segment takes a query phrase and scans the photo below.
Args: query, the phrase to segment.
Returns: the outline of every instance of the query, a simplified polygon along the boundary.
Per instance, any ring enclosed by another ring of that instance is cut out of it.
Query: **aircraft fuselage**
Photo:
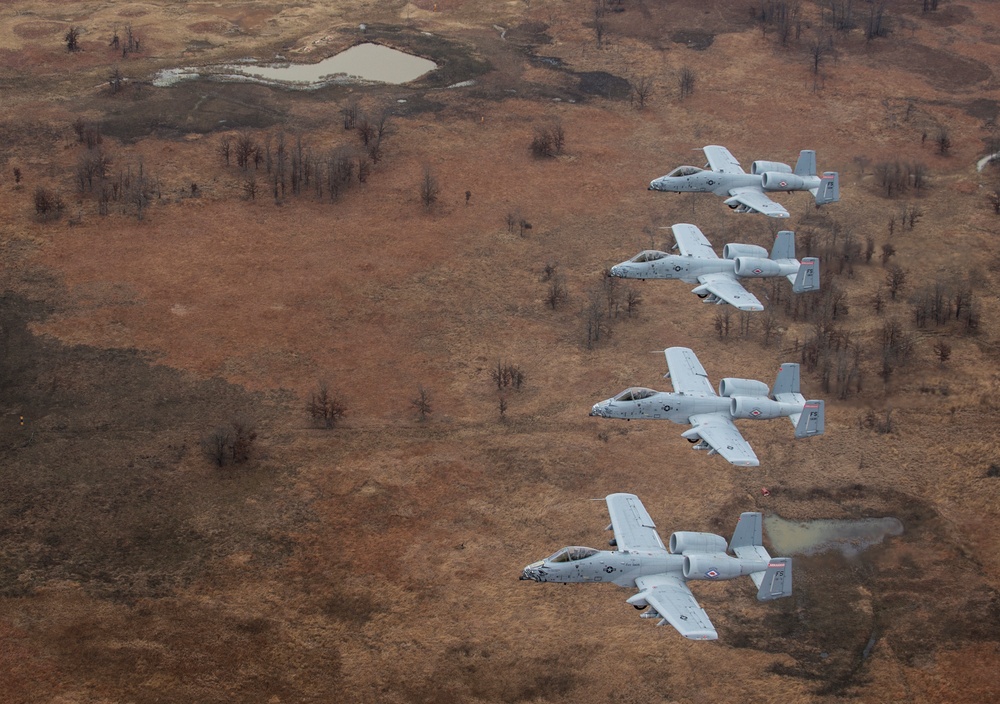
[[[598,551],[585,559],[556,562],[546,559],[535,562],[525,567],[520,579],[541,582],[572,583],[609,582],[624,587],[635,587],[635,579],[642,576],[670,573],[683,574],[684,555],[672,555],[665,551],[621,551]],[[560,555],[563,551],[555,554]]]
[[[705,396],[665,392],[656,392],[645,398],[634,400],[623,400],[619,398],[627,392],[594,404],[589,415],[606,418],[633,419],[666,419],[678,424],[689,424],[691,415],[707,413],[718,413],[729,414],[732,402],[729,397]]]
[[[649,186],[649,190],[669,192],[711,192],[721,196],[729,195],[730,189],[750,186],[762,188],[762,176],[757,174],[726,174],[710,171],[700,171],[693,174],[681,176],[663,176],[652,181]]]

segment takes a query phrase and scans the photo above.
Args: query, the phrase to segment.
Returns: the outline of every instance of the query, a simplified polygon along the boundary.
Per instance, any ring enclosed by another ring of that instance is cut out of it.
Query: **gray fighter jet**
[[[827,172],[817,176],[815,152],[811,150],[802,150],[794,171],[787,164],[768,161],[754,161],[748,175],[733,156],[725,147],[714,145],[702,147],[708,161],[705,169],[689,166],[678,167],[665,176],[651,181],[649,190],[673,192],[709,192],[728,197],[725,204],[738,212],[759,212],[771,217],[786,218],[790,215],[784,207],[768,198],[766,193],[787,191],[808,190],[813,194],[817,205],[840,201],[838,172]]]
[[[718,635],[706,613],[698,604],[686,582],[695,580],[718,581],[748,575],[757,587],[757,600],[768,601],[792,595],[792,557],[771,558],[762,544],[762,514],[751,512],[742,513],[729,545],[720,535],[696,532],[675,532],[670,536],[668,553],[651,518],[636,495],[617,492],[606,497],[614,538],[610,543],[615,551],[602,551],[587,547],[566,547],[547,558],[524,567],[520,580],[564,583],[609,582],[619,586],[637,588],[639,592],[625,601],[637,609],[651,608],[640,618],[660,619],[658,625],[671,624],[684,637],[697,640],[716,640]]]
[[[799,365],[795,363],[782,363],[772,391],[761,381],[738,378],[721,379],[718,396],[711,385],[705,370],[691,349],[673,346],[664,351],[674,392],[660,392],[648,388],[632,387],[611,398],[593,405],[590,415],[606,418],[637,419],[666,419],[675,423],[693,425],[681,435],[690,442],[695,450],[708,450],[710,455],[719,454],[733,465],[758,466],[760,462],[733,422],[734,419],[766,420],[784,416],[789,417],[795,429],[795,438],[824,434],[824,400],[805,400],[801,394]]]
[[[815,258],[804,258],[801,262],[795,258],[794,232],[778,231],[770,255],[762,246],[743,244],[725,244],[721,260],[703,233],[696,226],[689,224],[674,224],[672,229],[680,255],[672,255],[656,250],[645,250],[629,260],[611,267],[609,274],[614,277],[645,279],[674,279],[700,284],[691,291],[708,303],[727,303],[743,311],[762,311],[763,306],[758,299],[741,285],[740,279],[785,276],[791,282],[794,293],[818,290],[820,285],[819,260]]]

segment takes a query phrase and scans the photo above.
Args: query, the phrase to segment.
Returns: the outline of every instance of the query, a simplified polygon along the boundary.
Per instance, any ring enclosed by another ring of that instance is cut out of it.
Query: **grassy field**
[[[799,3],[787,33],[758,21],[760,3],[623,1],[596,18],[594,4],[564,1],[134,3],[13,1],[0,7],[0,248],[0,690],[10,702],[429,702],[988,701],[1000,697],[1000,609],[998,337],[996,167],[975,168],[997,139],[1000,8],[987,1],[885,3],[889,36],[865,40],[871,5],[855,6],[856,28],[833,29],[829,3]],[[567,545],[605,545],[606,493],[638,493],[661,529],[730,533],[740,512],[757,510],[793,519],[896,516],[906,532],[849,559],[835,553],[797,557],[794,597],[760,605],[747,579],[692,588],[721,634],[717,643],[694,643],[636,618],[624,590],[518,582],[522,566]],[[663,347],[692,346],[715,384],[726,375],[771,381],[780,362],[802,361],[804,394],[827,399],[826,435],[797,443],[786,421],[740,425],[762,462],[750,471],[689,450],[678,426],[589,419],[589,406],[631,385],[666,388]],[[800,252],[822,257],[824,293],[793,301],[787,287],[750,286],[775,314],[777,332],[765,341],[761,314],[721,335],[721,308],[703,306],[680,282],[633,282],[639,309],[624,313],[624,287],[609,294],[602,271],[646,248],[668,248],[672,223],[696,223],[719,249],[728,241],[767,244],[780,226],[796,230]],[[817,211],[806,193],[776,196],[793,214],[787,222],[729,212],[715,196],[649,193],[647,183],[680,163],[700,163],[703,144],[726,144],[745,166],[759,158],[794,163],[799,149],[815,148],[820,169],[840,171],[842,201]],[[442,69],[408,86],[332,86],[311,92],[205,80],[153,87],[156,70],[245,59],[317,61],[366,38],[433,59]],[[388,120],[379,160],[338,194],[274,184],[279,142],[325,166],[337,159],[366,160],[358,128],[344,130],[345,108]],[[248,463],[215,467],[201,447],[213,428],[249,422],[258,433]],[[341,397],[348,413],[332,431],[314,425],[305,406],[321,381]],[[219,146],[243,135],[275,156],[272,170],[226,164]],[[100,153],[123,194],[146,182],[142,204],[83,185],[80,171]],[[914,310],[936,288],[961,315],[918,326]],[[528,146],[538,131],[556,126],[566,135],[562,154],[536,159]],[[489,374],[498,362],[516,365],[527,377],[523,388],[499,393]],[[926,181],[886,195],[886,171],[897,164]],[[64,201],[59,216],[39,217],[34,203],[40,187]],[[141,49],[124,58],[108,41],[131,26]],[[654,87],[642,110],[622,89],[647,77]],[[890,329],[904,341],[885,375],[882,340]],[[425,208],[419,188],[427,174],[440,186],[437,201]],[[430,394],[431,414],[420,422],[412,402],[421,387]],[[885,282],[893,264],[907,277],[894,301]],[[694,92],[681,98],[679,76],[693,71]],[[77,26],[81,51],[67,52],[64,36]],[[602,319],[601,340],[586,338],[595,314]],[[547,301],[555,283],[567,294],[554,309]],[[126,79],[117,95],[107,85],[116,70]]]

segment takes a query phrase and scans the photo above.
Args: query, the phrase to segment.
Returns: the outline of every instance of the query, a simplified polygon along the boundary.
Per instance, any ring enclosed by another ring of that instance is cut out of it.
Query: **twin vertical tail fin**
[[[800,365],[796,363],[783,363],[780,368],[774,384],[772,388],[771,397],[775,400],[781,402],[794,402],[798,401],[800,403],[805,400],[800,397],[796,400],[795,396],[800,394]]]
[[[816,155],[814,150],[802,150],[794,170],[794,174],[803,177],[817,175],[816,166]]]
[[[816,205],[822,205],[828,203],[840,201],[839,176],[838,172],[825,172],[821,178],[819,187],[814,191]]]
[[[768,601],[792,595],[792,559],[788,557],[772,558],[763,546],[762,535],[762,514],[757,512],[746,512],[741,515],[728,548],[741,560],[753,560],[760,564],[767,564],[766,569],[748,574],[758,588],[757,599],[761,601]]]
[[[792,595],[792,572],[793,562],[791,557],[778,557],[769,559],[767,568],[759,585],[757,599],[761,601],[768,601]]]
[[[775,238],[769,258],[772,260],[795,259],[795,249],[794,232],[790,231],[779,231]]]
[[[812,291],[819,290],[820,286],[820,277],[819,262],[818,258],[812,257],[805,257],[801,262],[798,270],[794,276],[787,277],[791,280],[793,293],[801,293]]]
[[[808,400],[804,403],[802,411],[797,419],[793,418],[795,425],[795,438],[801,438],[824,434],[825,428],[825,405],[823,400]]]

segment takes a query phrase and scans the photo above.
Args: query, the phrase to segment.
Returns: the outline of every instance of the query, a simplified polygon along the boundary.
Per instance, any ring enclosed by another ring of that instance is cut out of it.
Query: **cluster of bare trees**
[[[931,325],[941,327],[953,320],[959,322],[966,332],[975,332],[979,326],[979,307],[969,282],[956,282],[950,278],[944,278],[923,287],[912,296],[911,303],[916,328],[925,328]]]
[[[201,440],[202,450],[207,458],[218,467],[222,467],[228,464],[239,465],[247,463],[252,457],[253,445],[257,437],[256,429],[249,420],[238,418],[231,421],[229,426],[220,426]]]
[[[113,156],[103,148],[103,140],[98,126],[77,119],[72,126],[79,142],[85,146],[85,151],[78,157],[75,173],[75,182],[78,194],[82,197],[93,194],[97,198],[99,215],[109,215],[113,204],[119,205],[123,215],[130,211],[141,221],[149,205],[161,195],[159,179],[149,174],[141,161],[137,164],[127,164],[113,172]]]
[[[551,158],[563,153],[565,141],[565,131],[561,124],[556,123],[548,126],[536,127],[530,146],[531,152],[537,158]]]
[[[36,214],[40,219],[44,220],[60,216],[65,207],[65,204],[60,194],[47,187],[40,186],[35,189],[33,200]]]
[[[751,18],[760,24],[763,35],[766,37],[769,31],[773,31],[782,47],[787,45],[794,33],[796,41],[800,36],[802,28],[802,21],[799,3],[785,0],[759,0],[759,4],[751,5],[750,10]]]
[[[490,378],[499,391],[509,388],[516,390],[520,390],[526,380],[526,376],[522,369],[517,365],[512,363],[504,363],[502,360],[498,359],[495,366],[490,371]]]
[[[140,37],[134,32],[131,24],[127,23],[124,28],[124,39],[119,35],[117,27],[114,29],[114,33],[108,45],[115,50],[120,50],[122,54],[122,58],[126,58],[131,54],[140,52]]]
[[[918,162],[902,162],[898,160],[881,162],[875,165],[874,172],[877,183],[884,191],[887,197],[899,196],[911,189],[919,193],[926,186],[927,172],[926,164]]]
[[[612,335],[614,323],[622,317],[630,318],[637,314],[642,300],[637,290],[633,286],[623,283],[622,279],[610,276],[606,270],[602,275],[600,282],[587,292],[587,303],[581,314],[584,324],[584,344],[587,349],[591,349],[598,344]]]
[[[508,212],[505,218],[505,221],[508,234],[513,234],[516,230],[521,237],[526,236],[526,232],[533,229],[532,225],[521,213],[520,209],[515,209]]]
[[[301,135],[296,135],[293,143],[282,130],[275,135],[265,134],[262,143],[248,130],[235,135],[223,135],[217,147],[217,152],[227,165],[234,163],[245,175],[243,190],[247,200],[254,200],[268,188],[276,200],[281,200],[289,194],[297,196],[311,189],[318,199],[336,200],[355,183],[365,183],[372,169],[371,150],[366,152],[350,146],[340,146],[323,153],[315,151],[305,144]],[[258,178],[262,171],[265,178]]]

